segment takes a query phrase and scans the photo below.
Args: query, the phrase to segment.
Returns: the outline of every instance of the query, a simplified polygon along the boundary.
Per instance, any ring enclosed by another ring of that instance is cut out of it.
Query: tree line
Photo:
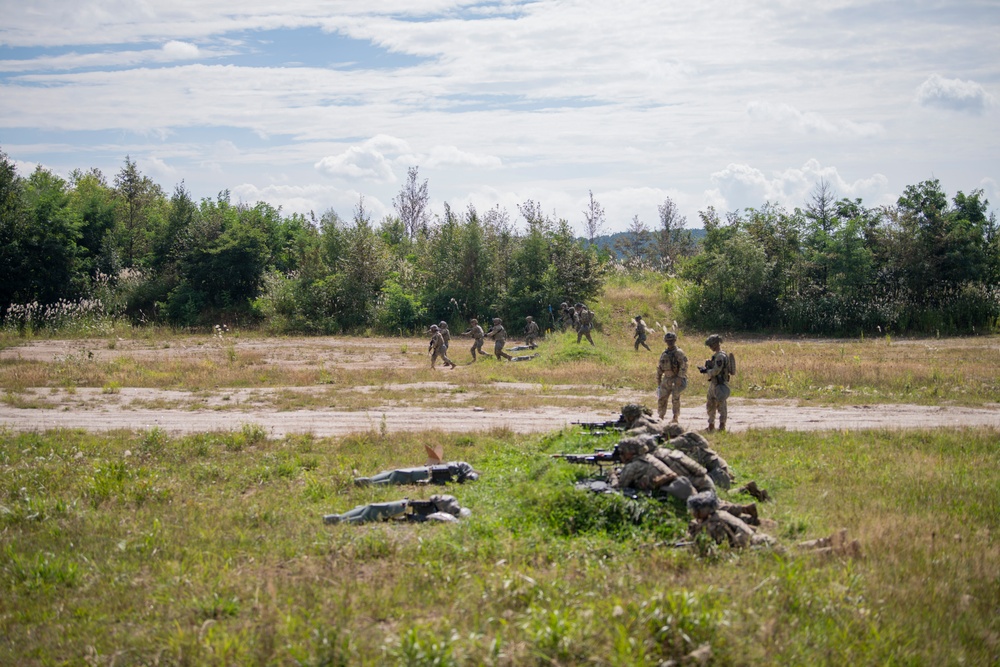
[[[935,180],[908,187],[894,207],[866,208],[860,200],[836,199],[828,185],[820,182],[806,208],[789,211],[772,204],[722,215],[711,209],[699,213],[706,235],[696,243],[670,198],[659,207],[657,227],[652,231],[636,216],[611,250],[596,243],[606,224],[604,209],[591,193],[582,220],[587,238],[577,238],[569,221],[546,214],[539,202],[529,200],[518,206],[518,225],[504,208],[430,211],[428,184],[413,167],[393,202],[394,214],[374,222],[362,196],[348,219],[335,212],[286,215],[266,203],[233,203],[227,191],[195,202],[182,181],[169,196],[128,158],[110,183],[99,170],[73,171],[67,180],[39,166],[28,178],[19,176],[11,160],[0,150],[0,307],[6,327],[40,327],[80,314],[189,327],[223,323],[262,324],[272,331],[326,334],[350,332],[405,334],[421,330],[429,321],[498,317],[516,323],[528,315],[553,325],[560,303],[596,299],[611,272],[631,274],[635,279],[672,282],[675,310],[688,325],[707,329],[766,330],[856,335],[862,331],[972,332],[997,329],[1000,316],[1000,252],[996,220],[980,190],[948,198]]]

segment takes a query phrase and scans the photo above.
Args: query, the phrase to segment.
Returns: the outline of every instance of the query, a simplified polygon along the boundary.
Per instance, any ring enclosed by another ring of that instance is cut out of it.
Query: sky
[[[861,198],[868,207],[893,203],[907,186],[937,178],[948,195],[981,189],[996,211],[1000,188],[1000,3],[909,0],[877,2],[608,0],[268,0],[0,0],[0,148],[25,176],[40,165],[62,176],[98,167],[111,182],[128,156],[170,195],[181,182],[196,200],[229,190],[232,201],[278,205],[285,214],[334,211],[349,220],[361,200],[375,220],[394,213],[393,202],[413,166],[428,185],[432,213],[503,207],[519,222],[517,206],[529,199],[584,234],[584,213],[591,195],[606,211],[606,232],[624,231],[636,219],[654,230],[659,224],[658,207],[669,197],[692,227],[700,227],[699,210],[733,211],[770,202],[790,208],[807,206],[821,179],[839,197]]]

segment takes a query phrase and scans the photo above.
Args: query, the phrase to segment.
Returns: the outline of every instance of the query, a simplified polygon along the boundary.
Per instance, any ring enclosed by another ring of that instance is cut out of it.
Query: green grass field
[[[760,512],[777,523],[778,550],[736,552],[703,544],[695,548],[671,548],[685,534],[687,518],[679,505],[577,492],[571,482],[590,471],[546,456],[610,444],[570,431],[523,438],[502,430],[476,437],[428,432],[382,438],[377,432],[340,439],[292,438],[268,441],[259,427],[248,426],[240,431],[171,438],[159,431],[97,435],[74,432],[0,435],[0,664],[11,665],[660,665],[708,645],[713,665],[991,665],[1000,659],[1000,433],[990,430],[805,434],[756,431],[713,438],[742,483],[754,479],[774,497]],[[480,482],[448,487],[474,515],[458,525],[324,525],[320,516],[369,501],[428,496],[436,488],[355,488],[352,476],[422,461],[423,444],[443,443],[447,458],[468,460],[484,473]],[[798,551],[795,543],[842,529],[861,542],[860,558],[821,556]]]

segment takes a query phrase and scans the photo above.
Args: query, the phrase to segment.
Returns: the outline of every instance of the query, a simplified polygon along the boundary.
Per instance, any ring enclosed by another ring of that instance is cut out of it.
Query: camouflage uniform
[[[568,328],[577,329],[578,318],[576,310],[565,302],[563,302],[560,307],[561,311],[561,327],[564,331]]]
[[[457,365],[449,359],[446,353],[446,347],[441,333],[439,329],[436,325],[432,325],[431,328],[432,337],[429,343],[429,350],[431,353],[431,368],[435,368],[435,363],[438,358],[442,359],[444,363],[454,369]]]
[[[428,501],[411,501],[407,499],[357,506],[342,514],[330,514],[323,517],[324,523],[348,523],[355,524],[394,519],[418,522],[431,521],[452,521],[469,516],[471,512],[466,508],[462,508],[452,495],[432,495]]]
[[[443,484],[455,481],[459,483],[478,480],[479,475],[468,462],[460,461],[454,461],[437,465],[432,465],[384,471],[370,477],[363,477],[355,478],[354,482],[358,485],[397,485],[420,484]]]
[[[444,342],[444,349],[446,353],[450,344],[450,332],[448,324],[446,321],[441,321],[438,326]]]
[[[687,504],[694,518],[689,525],[689,533],[692,538],[703,532],[707,534],[717,543],[727,543],[734,548],[743,548],[749,546],[772,546],[777,542],[769,535],[757,532],[743,517],[758,523],[756,515],[756,507],[751,505],[746,507],[734,505],[730,503],[720,503],[713,490],[688,497]]]
[[[675,424],[679,418],[681,406],[680,401],[680,394],[687,388],[687,376],[688,360],[684,352],[676,346],[676,333],[669,332],[663,337],[668,346],[666,350],[661,354],[657,368],[657,400],[658,414],[661,420],[665,417],[668,404],[672,406],[672,420]]]
[[[635,341],[634,347],[637,352],[640,345],[651,351],[651,348],[646,344],[647,336],[647,326],[640,316],[635,316],[635,328],[636,330],[634,335]]]
[[[532,316],[527,316],[526,319],[527,323],[525,331],[525,341],[526,345],[532,348],[536,347],[535,340],[539,333],[539,325],[534,321]]]
[[[620,490],[631,489],[656,493],[664,493],[685,500],[692,492],[692,486],[689,480],[679,475],[656,457],[648,453],[649,444],[642,438],[625,438],[618,443],[618,450],[625,464],[620,471],[612,471],[610,478],[612,487]]]
[[[721,350],[722,338],[715,333],[707,338],[705,344],[712,349],[713,355],[707,362],[702,372],[707,374],[709,379],[706,408],[708,417],[708,431],[714,431],[716,411],[719,415],[719,430],[725,430],[728,416],[727,401],[730,390],[728,384],[730,378],[729,373],[728,358],[725,352]]]
[[[682,452],[693,459],[707,470],[707,474],[716,486],[729,490],[734,477],[726,461],[713,450],[703,436],[694,432],[687,432],[681,435],[672,438],[665,443],[669,447]]]
[[[471,351],[473,361],[476,361],[478,351],[479,355],[485,355],[482,348],[485,334],[477,319],[474,318],[470,320],[470,329],[462,334],[465,335],[471,335],[473,338],[473,343],[470,351]]]
[[[581,303],[576,303],[575,308],[577,315],[577,331],[578,335],[577,342],[579,344],[584,336],[585,336],[592,346],[595,345],[590,333],[593,328],[593,313]]]
[[[503,352],[506,340],[506,332],[503,326],[501,318],[493,318],[493,326],[487,336],[494,338],[494,353],[497,359],[506,358],[508,361],[512,359],[511,355]]]

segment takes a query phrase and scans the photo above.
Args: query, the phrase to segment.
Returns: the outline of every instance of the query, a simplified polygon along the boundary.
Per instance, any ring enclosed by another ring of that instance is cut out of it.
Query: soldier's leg
[[[708,419],[708,430],[713,431],[715,428],[715,421],[717,406],[717,402],[713,391],[712,390],[712,385],[710,385],[707,397],[706,408]]]
[[[723,400],[718,402],[719,420],[719,426],[720,430],[726,430],[727,418],[728,414],[727,405],[727,400]]]
[[[435,366],[436,360],[438,356],[438,355],[437,351],[433,351],[431,355],[431,368],[432,370]]]
[[[667,385],[661,384],[658,391],[659,395],[657,401],[657,405],[658,415],[661,420],[664,418],[669,403],[671,398],[672,390]]]
[[[386,519],[405,513],[407,505],[407,500],[396,501],[358,506],[342,514],[333,514],[324,516],[324,523],[363,523]]]
[[[477,357],[476,352],[476,342],[474,341],[470,349],[471,354],[473,362],[475,362]]]
[[[635,341],[634,346],[635,351],[637,352],[641,341],[637,338]]]
[[[457,366],[447,355],[446,353],[443,353],[442,356],[443,361],[453,369]]]
[[[675,389],[673,393],[672,400],[672,423],[678,423],[681,409],[680,396],[680,392]]]
[[[505,344],[506,343],[501,341],[496,344],[495,349],[496,354],[498,361],[502,357],[508,360],[508,361],[512,359],[512,356],[502,351]]]

